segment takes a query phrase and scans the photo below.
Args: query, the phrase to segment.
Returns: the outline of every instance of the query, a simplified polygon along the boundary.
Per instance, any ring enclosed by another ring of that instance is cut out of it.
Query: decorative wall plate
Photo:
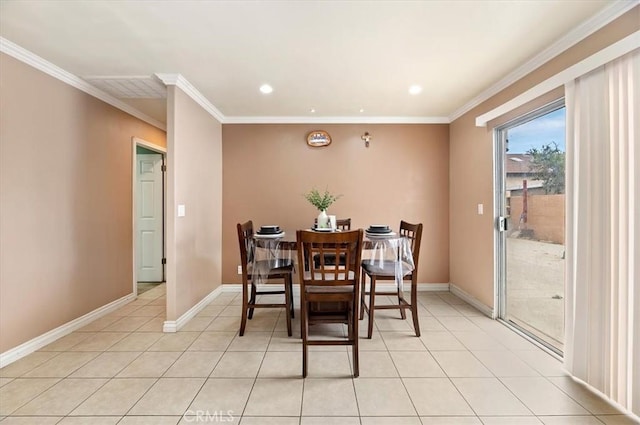
[[[331,138],[329,134],[325,131],[319,130],[310,132],[307,136],[307,144],[312,147],[321,147],[328,146],[331,142]]]

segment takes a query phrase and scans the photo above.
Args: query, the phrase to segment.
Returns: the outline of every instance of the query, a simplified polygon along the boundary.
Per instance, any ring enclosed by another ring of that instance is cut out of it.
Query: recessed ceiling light
[[[313,108],[312,108],[308,111],[311,113],[315,113],[317,111]]]
[[[422,87],[418,85],[411,85],[409,89],[409,93],[413,95],[416,95],[422,92]]]
[[[362,108],[358,111],[361,113],[365,112],[364,111],[364,109]]]
[[[268,84],[264,84],[260,86],[259,90],[264,94],[269,94],[273,92],[273,88]]]

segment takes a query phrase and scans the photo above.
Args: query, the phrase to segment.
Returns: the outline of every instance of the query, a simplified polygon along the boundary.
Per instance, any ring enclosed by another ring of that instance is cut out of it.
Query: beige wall
[[[176,86],[169,86],[167,103],[168,117],[167,139],[168,143],[168,166],[167,177],[172,182],[168,185],[167,220],[167,320],[176,320],[221,284],[222,240],[222,143],[221,124]],[[177,208],[180,204],[185,205],[186,213],[184,217],[177,217]]]
[[[453,122],[450,126],[450,182],[451,186],[450,207],[450,281],[488,306],[494,305],[494,246],[493,187],[493,136],[491,127],[483,128],[475,127],[475,117],[489,111],[548,78],[635,31],[640,28],[640,6],[633,9],[613,22],[539,68]],[[480,217],[476,212],[476,203],[484,203],[486,213]]]
[[[344,195],[327,212],[342,218],[351,217],[353,228],[364,228],[373,223],[385,223],[397,228],[401,219],[424,224],[418,280],[423,283],[445,283],[449,281],[448,235],[448,216],[449,176],[448,172],[449,140],[448,125],[223,125],[223,271],[222,278],[224,283],[241,283],[236,269],[240,262],[236,226],[238,222],[253,220],[255,226],[270,224],[281,225],[292,238],[296,229],[309,227],[319,212],[302,197],[313,187]],[[329,131],[333,141],[329,147],[313,148],[306,145],[306,136],[310,131],[319,129]],[[366,149],[360,137],[367,130],[373,137],[370,147]]]
[[[132,256],[132,135],[160,145],[165,146],[165,133],[98,100],[4,54],[0,55],[0,225],[0,352],[6,351],[132,292],[133,261]]]

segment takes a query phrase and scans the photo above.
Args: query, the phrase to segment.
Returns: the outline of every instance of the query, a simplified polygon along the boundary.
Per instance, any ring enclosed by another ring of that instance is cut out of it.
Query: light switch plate
[[[480,203],[478,204],[477,205],[477,214],[479,215],[483,215],[483,205],[484,204]]]
[[[240,265],[238,265],[237,274],[240,275],[242,274],[242,266]]]
[[[179,204],[181,205],[178,205],[177,213],[178,217],[184,217],[186,214],[186,209],[184,204]]]

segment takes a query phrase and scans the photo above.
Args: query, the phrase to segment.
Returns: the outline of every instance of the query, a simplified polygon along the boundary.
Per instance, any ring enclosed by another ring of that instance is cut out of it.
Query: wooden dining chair
[[[336,228],[342,231],[352,230],[351,229],[351,218],[347,218],[345,219],[336,219]],[[314,225],[317,225],[317,218],[315,218],[314,221]]]
[[[301,324],[301,332],[303,344],[302,376],[307,377],[308,349],[309,345],[352,345],[353,363],[353,377],[359,377],[358,322],[359,279],[360,274],[363,231],[360,229],[352,231],[325,233],[302,230],[297,231],[298,264],[309,263],[309,270],[300,272]],[[309,326],[317,323],[347,323],[348,334],[346,339],[309,339]],[[337,258],[344,254],[345,266],[325,264],[325,254],[333,254]],[[318,264],[311,260],[317,255],[321,258]]]
[[[351,218],[347,218],[345,219],[336,219],[336,228],[341,231],[346,231],[351,230]],[[332,254],[325,254],[325,264],[330,265],[335,265],[336,257]],[[345,260],[343,256],[339,258],[340,265],[345,266]],[[320,258],[316,255],[314,258],[314,260],[317,264]],[[317,224],[317,217],[314,222],[314,224]]]
[[[369,315],[368,332],[368,339],[372,338],[374,319],[374,311],[377,309],[399,309],[402,320],[406,319],[405,309],[410,309],[412,314],[414,329],[417,337],[421,336],[418,318],[417,287],[417,274],[420,249],[423,226],[422,223],[418,224],[412,224],[401,220],[400,227],[400,235],[409,239],[411,243],[411,248],[414,265],[414,270],[408,275],[404,276],[403,281],[411,281],[411,303],[406,301],[402,292],[399,287],[395,291],[376,292],[376,283],[378,280],[387,281],[396,281],[395,262],[391,261],[385,261],[383,265],[372,266],[365,261],[362,266],[361,292],[360,309],[360,320],[363,320],[365,309]],[[398,304],[376,305],[376,296],[393,296],[398,298]],[[371,280],[369,291],[365,291],[366,283],[366,275]],[[365,304],[366,295],[369,295],[369,306]]]
[[[242,315],[239,335],[243,337],[247,321],[252,319],[255,308],[285,308],[288,335],[292,336],[291,319],[294,315],[292,280],[293,266],[292,261],[279,262],[266,260],[258,262],[254,261],[254,242],[253,238],[254,233],[252,220],[245,223],[238,223],[237,228],[240,251],[242,275]],[[282,280],[284,286],[283,290],[257,291],[256,277],[252,272],[257,266],[264,270],[269,270],[267,274],[261,274],[262,279],[272,281]],[[285,303],[257,303],[255,298],[259,295],[269,295],[272,294],[285,294]],[[249,284],[251,291],[249,295]]]
[[[344,231],[351,230],[351,218],[347,218],[345,219],[336,219],[336,226],[338,230]]]

